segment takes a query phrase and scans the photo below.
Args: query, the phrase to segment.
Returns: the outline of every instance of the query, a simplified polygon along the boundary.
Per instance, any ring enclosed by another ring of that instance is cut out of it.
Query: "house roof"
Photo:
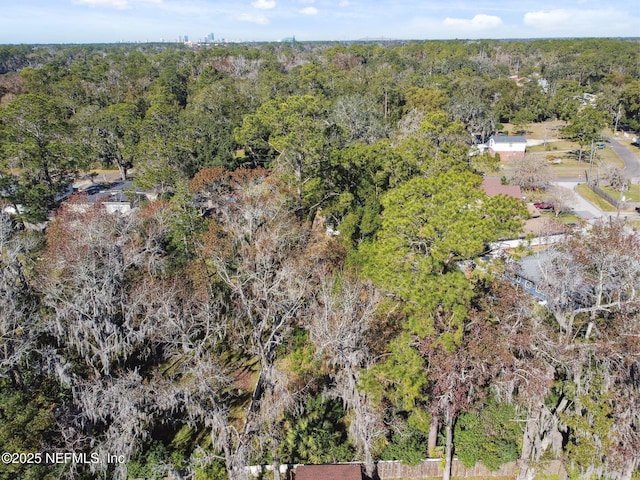
[[[485,177],[482,182],[481,187],[489,197],[495,196],[500,194],[519,199],[522,199],[522,192],[520,186],[516,185],[503,185],[500,179],[497,178]]]
[[[307,465],[295,467],[295,480],[362,480],[362,470],[361,465],[353,464],[347,465]]]
[[[490,138],[496,143],[525,143],[526,145],[527,141],[526,138],[523,136],[498,135],[496,135]]]

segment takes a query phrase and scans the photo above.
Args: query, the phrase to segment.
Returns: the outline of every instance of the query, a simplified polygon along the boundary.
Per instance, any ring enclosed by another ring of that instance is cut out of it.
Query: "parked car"
[[[535,208],[542,210],[549,210],[554,208],[553,205],[545,202],[536,202],[533,204]]]
[[[607,146],[603,143],[598,143],[594,146],[598,149],[603,149]]]

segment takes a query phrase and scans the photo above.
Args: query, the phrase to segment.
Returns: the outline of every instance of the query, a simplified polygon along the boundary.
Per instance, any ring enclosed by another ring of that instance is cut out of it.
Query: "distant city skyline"
[[[175,41],[186,36],[192,41],[202,41],[215,31],[215,40],[224,38],[229,41],[277,41],[295,36],[296,40],[356,40],[365,38],[412,39],[546,38],[601,37],[640,37],[640,9],[632,2],[617,0],[523,0],[519,2],[500,0],[453,0],[446,2],[407,0],[249,0],[243,1],[221,0],[22,0],[18,2],[4,2],[0,16],[0,44],[152,42]]]

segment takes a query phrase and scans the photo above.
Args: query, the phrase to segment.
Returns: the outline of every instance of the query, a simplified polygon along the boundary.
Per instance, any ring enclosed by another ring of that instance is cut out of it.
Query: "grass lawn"
[[[636,184],[632,184],[627,191],[623,192],[625,197],[626,201],[633,202],[640,202],[640,185]],[[612,196],[614,198],[620,198],[621,194],[620,192],[608,186],[604,186],[600,188]]]
[[[547,139],[556,141],[549,141],[545,144],[527,147],[527,156],[547,159],[552,167],[555,177],[583,177],[585,172],[590,169],[590,153],[587,148],[583,153],[583,158],[581,162],[577,161],[579,147],[578,143],[560,139],[560,130],[567,122],[557,120],[538,123],[527,124],[525,136],[529,139],[543,140]],[[594,169],[598,168],[601,175],[606,169],[615,168],[624,169],[624,163],[616,153],[608,146],[603,149],[599,149],[594,151]],[[510,161],[501,161],[500,166],[501,173],[508,177],[513,169]],[[505,124],[503,131],[513,134],[516,127],[510,124]],[[630,143],[629,139],[626,143]],[[640,149],[636,149],[640,153]]]
[[[588,201],[600,208],[602,210],[608,212],[615,212],[617,208],[606,201],[601,197],[589,189],[587,185],[583,183],[576,187],[576,192]]]
[[[624,141],[621,139],[617,139],[619,143],[623,145],[637,157],[640,158],[640,147],[638,147],[633,145],[632,146],[630,141]]]
[[[527,152],[532,153],[539,153],[544,152],[550,156],[557,155],[561,157],[565,154],[567,154],[572,150],[576,149],[577,145],[572,142],[565,140],[557,140],[555,141],[550,141],[545,144],[530,146],[527,147]]]
[[[544,122],[528,124],[525,128],[524,136],[537,139],[554,138],[559,138],[560,134],[559,132],[561,128],[567,125],[567,122],[560,120],[549,120]],[[512,135],[516,134],[517,127],[509,123],[505,123],[503,126],[503,131]]]
[[[601,159],[604,163],[606,165],[610,167],[616,167],[622,170],[624,167],[624,163],[621,158],[617,155],[613,149],[608,146],[601,150],[596,150],[596,159]]]
[[[627,220],[627,222],[631,228],[635,229],[636,231],[640,231],[640,220]]]
[[[544,152],[532,153],[527,150],[527,158],[532,158],[540,156],[548,160],[551,167],[552,172],[555,177],[577,177],[584,179],[585,172],[588,172],[590,166],[588,162],[583,161],[579,163],[576,159],[565,157],[560,153],[556,158],[560,158],[560,163],[553,163],[548,156],[549,152]],[[499,175],[505,175],[508,179],[511,175],[513,170],[513,163],[510,161],[501,161],[499,168]]]
[[[557,217],[554,216],[555,220],[565,225],[570,224],[576,223],[577,224],[581,224],[583,221],[580,217],[575,214],[570,212],[565,212],[567,213],[562,213]]]

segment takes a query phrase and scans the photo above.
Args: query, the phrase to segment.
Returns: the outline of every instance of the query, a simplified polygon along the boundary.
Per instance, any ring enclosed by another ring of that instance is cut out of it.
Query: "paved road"
[[[580,183],[573,181],[563,181],[561,182],[554,182],[557,186],[571,190],[573,190],[574,194],[573,204],[574,212],[577,216],[589,223],[593,223],[596,219],[601,218],[610,219],[618,217],[630,220],[636,220],[640,219],[640,215],[635,212],[620,212],[619,214],[616,212],[603,211],[585,199],[576,192],[575,187]]]
[[[630,179],[635,184],[640,178],[640,158],[621,144],[612,136],[606,135],[610,146],[623,161],[625,166],[622,172],[624,176]]]
[[[603,133],[603,135],[608,141],[609,146],[622,160],[625,166],[622,172],[625,177],[630,179],[634,183],[640,183],[640,159],[637,155],[630,151],[613,137]],[[578,177],[572,176],[560,176],[559,179],[563,182],[578,182],[582,183],[585,181],[584,174]]]
[[[586,200],[575,191],[575,187],[580,183],[584,183],[584,178],[574,178],[564,177],[559,179],[555,184],[561,187],[574,191],[574,200],[573,205],[574,211],[581,219],[593,221],[598,218],[606,218],[617,215],[616,213],[604,212],[597,207]],[[634,183],[640,181],[640,158],[621,144],[613,137],[605,135],[608,140],[610,146],[623,161],[625,166],[622,173]],[[635,219],[639,218],[638,213],[621,213],[619,217],[626,217],[630,219]]]
[[[585,199],[575,191],[575,187],[580,183],[575,181],[563,181],[561,182],[554,182],[557,186],[568,189],[573,191],[574,195],[572,205],[576,215],[585,220],[591,220],[610,215],[604,212],[594,205]]]

